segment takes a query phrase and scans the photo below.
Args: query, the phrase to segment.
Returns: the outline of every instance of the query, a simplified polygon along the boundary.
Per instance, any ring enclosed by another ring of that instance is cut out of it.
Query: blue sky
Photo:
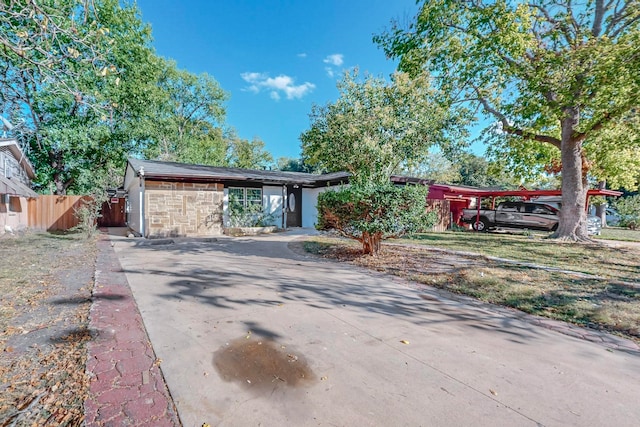
[[[383,31],[394,19],[404,23],[411,21],[418,9],[415,0],[326,0],[322,1],[192,0],[136,0],[144,21],[152,26],[155,49],[159,55],[176,60],[179,68],[198,74],[205,72],[214,77],[231,96],[227,104],[227,124],[235,128],[244,139],[261,138],[274,157],[298,157],[300,153],[299,135],[309,128],[309,114],[313,103],[323,105],[338,98],[336,83],[344,70],[357,67],[363,72],[386,77],[394,71],[396,64],[385,58],[384,52],[372,42],[372,36]]]

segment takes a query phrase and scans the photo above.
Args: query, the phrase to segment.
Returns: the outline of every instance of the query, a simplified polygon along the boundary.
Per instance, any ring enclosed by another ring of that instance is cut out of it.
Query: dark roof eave
[[[241,176],[212,176],[206,177],[200,176],[180,175],[180,176],[165,174],[153,174],[145,173],[144,175],[145,179],[154,180],[169,180],[181,182],[194,182],[207,183],[230,182],[244,181],[249,182],[257,182],[269,185],[270,184],[278,185],[295,184],[306,186],[314,186],[317,181],[288,179],[264,179]]]

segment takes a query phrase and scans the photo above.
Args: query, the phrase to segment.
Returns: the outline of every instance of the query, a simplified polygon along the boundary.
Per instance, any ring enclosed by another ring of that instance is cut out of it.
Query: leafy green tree
[[[475,187],[487,187],[510,188],[517,187],[520,183],[509,174],[498,164],[492,163],[483,157],[470,153],[464,153],[456,158],[455,163],[458,167],[460,179],[453,182],[456,184]]]
[[[362,242],[364,253],[374,255],[379,252],[382,239],[413,232],[432,224],[433,217],[427,214],[425,207],[427,188],[423,186],[396,187],[390,184],[390,175],[399,170],[407,170],[429,159],[429,148],[437,146],[444,152],[453,152],[462,145],[461,118],[451,116],[446,102],[431,89],[428,79],[409,79],[407,74],[395,73],[390,82],[369,76],[359,83],[356,72],[346,73],[338,85],[340,97],[336,102],[322,107],[314,106],[311,115],[311,128],[301,135],[303,157],[312,165],[328,171],[346,170],[351,173],[350,186],[337,191],[323,192],[318,199],[318,228],[323,229],[334,228],[345,236]]]
[[[117,186],[121,180],[120,173],[128,155],[135,153],[157,158],[205,164],[226,164],[228,147],[223,130],[227,95],[213,78],[205,74],[198,76],[177,69],[175,63],[159,58],[151,48],[151,29],[142,22],[137,6],[114,0],[47,0],[40,2],[18,1],[0,5],[0,28],[8,30],[0,36],[0,114],[11,117],[23,147],[34,164],[38,176],[34,184],[42,190],[60,194],[93,192],[94,187]]]
[[[640,8],[637,1],[592,1],[579,4],[542,0],[528,2],[443,0],[424,2],[414,22],[407,29],[395,24],[388,32],[374,38],[391,58],[400,58],[400,69],[418,75],[426,70],[434,76],[437,87],[464,105],[479,107],[500,125],[492,134],[493,141],[500,140],[510,148],[508,154],[522,164],[545,157],[555,157],[561,169],[563,206],[557,237],[570,240],[586,240],[586,197],[588,173],[603,156],[592,155],[599,152],[606,157],[628,159],[617,138],[603,138],[604,131],[620,134],[621,123],[637,108],[640,91],[640,56],[637,51],[640,40]],[[632,137],[623,146],[638,151],[640,138]]]
[[[384,79],[367,76],[362,82],[358,81],[357,71],[347,73],[337,85],[341,95],[336,102],[325,106],[314,105],[310,114],[311,128],[301,135],[303,156],[310,165],[329,171],[346,170],[352,174],[352,182],[387,182],[394,171],[420,164],[428,158],[430,148],[437,145],[445,153],[453,151],[463,145],[465,134],[460,130],[465,118],[452,115],[444,99],[430,87],[428,79],[419,76],[411,80],[405,73],[395,73],[388,84]]]
[[[4,102],[9,102],[14,97],[21,97],[25,95],[25,90],[35,90],[34,86],[45,82],[57,84],[59,91],[76,95],[81,93],[76,81],[83,74],[73,65],[81,62],[90,67],[97,73],[106,73],[109,69],[109,62],[100,48],[110,41],[109,30],[99,18],[96,2],[88,2],[84,0],[46,0],[36,1],[0,1],[0,62],[5,84],[12,85],[12,89],[3,91]],[[90,98],[85,98],[85,102],[89,102]]]
[[[314,168],[307,163],[304,158],[299,158],[281,157],[276,160],[276,168],[281,171],[297,172],[312,173],[320,173],[321,171]]]
[[[227,144],[224,139],[223,125],[226,113],[224,105],[228,97],[214,78],[204,73],[198,76],[178,69],[172,60],[165,64],[159,80],[159,86],[163,96],[162,102],[155,104],[150,128],[151,132],[145,148],[146,157],[169,161],[173,161],[221,166],[226,164]]]
[[[398,170],[399,174],[431,180],[437,183],[453,183],[460,180],[460,176],[459,167],[447,158],[439,151],[431,151],[420,163]]]
[[[150,29],[139,20],[136,7],[121,7],[117,0],[98,0],[91,2],[62,0],[28,4],[35,12],[33,25],[52,25],[54,29],[41,34],[35,29],[31,30],[50,42],[51,52],[36,61],[24,61],[6,53],[0,57],[4,61],[2,71],[6,79],[0,86],[5,110],[11,111],[13,119],[19,124],[17,134],[36,169],[38,176],[35,184],[46,190],[52,184],[51,191],[59,195],[69,192],[86,193],[97,185],[104,185],[111,169],[122,166],[138,137],[143,136],[142,126],[149,105],[158,92],[156,83],[158,59],[150,47]],[[81,38],[83,45],[95,58],[79,53],[77,43],[62,36],[69,32]],[[41,5],[48,13],[40,16]],[[10,2],[15,6],[22,2]],[[94,33],[95,37],[83,37]],[[52,14],[52,21],[47,17]]]
[[[364,254],[375,255],[379,252],[382,239],[397,237],[427,229],[435,223],[435,213],[426,213],[425,205],[428,189],[424,186],[395,186],[388,182],[386,183],[361,183],[336,190],[331,190],[321,193],[318,198],[318,221],[317,228],[323,230],[334,229],[344,236],[362,242]]]
[[[227,158],[228,144],[224,137],[224,133],[222,129],[205,123],[201,123],[201,135],[197,138],[185,140],[179,149],[175,160],[179,162],[197,164],[216,166],[227,166],[228,162]]]
[[[232,131],[228,138],[229,149],[228,162],[230,166],[239,168],[252,169],[265,169],[269,167],[273,164],[273,156],[265,149],[265,145],[263,141],[256,137],[250,141],[239,137]]]

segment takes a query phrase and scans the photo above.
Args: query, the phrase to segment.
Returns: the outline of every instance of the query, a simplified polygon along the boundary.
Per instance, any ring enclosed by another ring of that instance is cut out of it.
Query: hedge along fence
[[[28,208],[29,228],[40,231],[65,231],[77,226],[80,220],[75,215],[76,210],[81,208],[83,201],[90,201],[93,199],[89,196],[70,196],[48,195],[41,195],[37,198],[29,199]]]

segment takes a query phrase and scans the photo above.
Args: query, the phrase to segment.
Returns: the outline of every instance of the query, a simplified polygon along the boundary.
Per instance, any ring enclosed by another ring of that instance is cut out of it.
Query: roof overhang
[[[244,183],[258,185],[271,185],[275,186],[290,185],[297,185],[308,188],[316,188],[331,185],[338,185],[349,181],[350,174],[346,172],[338,172],[319,175],[307,173],[296,173],[276,171],[253,170],[247,169],[184,164],[169,162],[149,161],[129,158],[125,175],[125,187],[131,179],[136,176],[149,180],[198,183],[228,183],[237,184]]]
[[[21,197],[32,198],[37,198],[38,194],[18,180],[2,177],[0,175],[0,194],[7,194]]]

